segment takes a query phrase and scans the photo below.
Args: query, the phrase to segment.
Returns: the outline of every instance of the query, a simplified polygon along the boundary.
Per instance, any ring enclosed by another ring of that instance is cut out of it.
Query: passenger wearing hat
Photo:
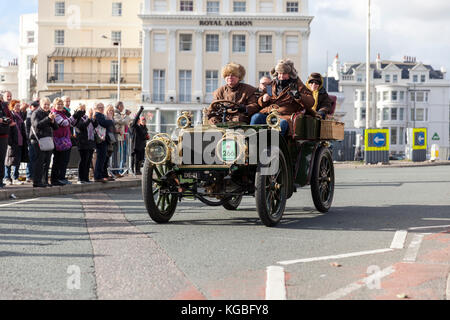
[[[142,164],[145,159],[145,149],[147,141],[150,139],[146,122],[146,117],[142,114],[144,109],[142,106],[139,110],[130,126],[131,136],[131,146],[132,154],[131,167],[135,175],[141,175],[141,168]]]
[[[234,63],[228,63],[222,70],[222,76],[225,80],[226,84],[216,90],[213,94],[213,101],[224,100],[232,101],[239,105],[238,111],[229,111],[226,117],[226,122],[242,122],[249,123],[250,117],[254,114],[258,112],[259,108],[257,102],[257,95],[256,97],[257,88],[242,82],[246,73],[245,68],[241,65]],[[207,111],[208,120],[210,124],[222,123],[222,116],[218,114],[220,110],[216,108],[212,109],[210,106]]]
[[[315,111],[319,114],[322,119],[325,119],[327,115],[331,114],[332,108],[333,103],[325,89],[323,85],[323,79],[320,73],[312,73],[309,77],[306,86],[312,91],[315,102],[313,109]]]
[[[286,135],[292,123],[291,118],[292,114],[299,112],[303,112],[316,118],[317,114],[312,108],[314,105],[314,99],[311,92],[299,78],[293,62],[288,59],[279,61],[275,68],[271,69],[271,75],[273,79],[271,83],[271,95],[266,91],[258,100],[258,104],[262,109],[251,118],[251,125],[261,124],[265,124],[267,116],[276,108],[282,120],[280,124],[282,135]]]

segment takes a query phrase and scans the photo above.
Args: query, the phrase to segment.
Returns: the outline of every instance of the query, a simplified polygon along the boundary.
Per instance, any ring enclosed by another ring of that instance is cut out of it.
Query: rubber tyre
[[[318,151],[315,158],[311,179],[311,191],[314,204],[317,210],[322,213],[328,212],[331,207],[333,201],[335,181],[334,168],[332,157],[330,150],[327,148],[321,147]]]
[[[282,218],[286,206],[288,183],[288,173],[286,160],[282,151],[280,150],[278,155],[279,165],[278,172],[274,175],[262,175],[261,170],[263,166],[258,169],[255,179],[255,188],[256,186],[255,194],[256,206],[259,217],[265,226],[270,227],[276,226]],[[274,183],[279,185],[279,189],[273,186]]]
[[[228,210],[233,211],[237,210],[243,198],[242,194],[241,196],[236,196],[229,200],[224,203],[223,202],[223,207]]]
[[[172,217],[177,207],[178,197],[170,194],[161,195],[159,191],[158,177],[167,172],[167,167],[163,166],[157,166],[156,170],[154,165],[152,165],[147,159],[144,164],[142,179],[142,192],[144,203],[148,213],[152,220],[158,223],[167,223]]]

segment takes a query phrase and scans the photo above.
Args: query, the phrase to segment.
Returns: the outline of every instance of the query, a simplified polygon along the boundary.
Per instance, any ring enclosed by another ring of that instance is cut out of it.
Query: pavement
[[[89,184],[77,184],[76,177],[68,177],[68,180],[73,184],[61,186],[55,186],[43,188],[34,188],[32,183],[25,183],[22,185],[8,185],[0,189],[0,201],[11,200],[29,199],[34,198],[49,196],[73,194],[96,192],[119,188],[124,188],[141,187],[141,176],[136,177],[132,175],[125,175],[124,177],[118,178],[114,181],[110,181],[105,183],[97,182],[93,182]]]
[[[104,183],[97,182],[89,184],[78,185],[77,182],[76,177],[68,177],[72,184],[63,186],[55,186],[44,188],[34,188],[31,183],[25,183],[22,185],[10,185],[6,186],[0,190],[0,201],[22,199],[27,199],[45,196],[49,196],[73,194],[86,193],[119,188],[124,188],[141,187],[141,176],[136,177],[132,175],[126,175],[115,180]],[[335,168],[353,168],[357,169],[376,168],[409,167],[432,166],[450,165],[450,161],[435,161],[415,162],[405,160],[391,161],[387,164],[380,164],[368,165],[362,162],[348,161],[350,162],[334,162]]]

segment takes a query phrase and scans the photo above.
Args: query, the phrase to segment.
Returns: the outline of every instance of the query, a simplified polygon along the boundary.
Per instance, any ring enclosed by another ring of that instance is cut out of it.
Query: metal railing
[[[51,84],[53,83],[57,84],[59,83],[82,84],[118,84],[118,76],[110,73],[47,73],[47,83]],[[121,84],[141,84],[141,77],[139,73],[134,74],[121,74]]]

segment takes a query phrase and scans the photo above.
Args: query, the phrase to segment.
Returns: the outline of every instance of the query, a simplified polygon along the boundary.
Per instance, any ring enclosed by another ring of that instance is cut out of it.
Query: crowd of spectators
[[[115,106],[109,105],[105,106],[102,102],[98,102],[92,107],[87,108],[85,104],[80,104],[72,109],[71,100],[68,96],[57,98],[52,101],[48,98],[44,98],[28,103],[24,101],[14,100],[10,91],[0,93],[0,188],[10,185],[22,185],[26,183],[32,183],[34,188],[42,188],[54,186],[64,186],[72,183],[67,178],[67,172],[72,153],[76,147],[79,157],[77,176],[77,184],[84,184],[97,182],[106,183],[124,175],[128,171],[127,150],[131,150],[132,173],[138,175],[144,159],[146,142],[149,138],[145,118],[142,114],[143,108],[132,118],[130,110],[124,110],[124,104],[119,101]],[[20,177],[20,165],[26,163],[25,175]],[[127,143],[131,144],[129,149]]]

